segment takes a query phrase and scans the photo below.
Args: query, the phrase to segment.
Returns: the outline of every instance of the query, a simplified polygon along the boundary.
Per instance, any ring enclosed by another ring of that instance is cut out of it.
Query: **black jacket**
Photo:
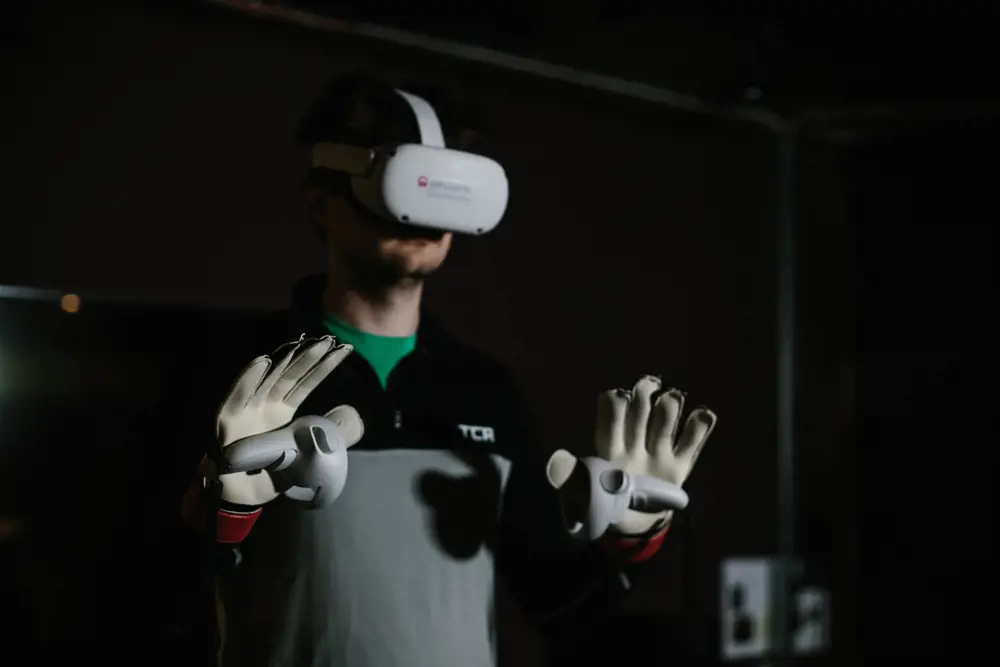
[[[441,548],[458,558],[484,547],[494,554],[498,573],[522,609],[552,643],[563,643],[613,613],[629,588],[630,575],[608,553],[594,545],[581,545],[567,537],[555,494],[544,477],[546,458],[555,447],[543,447],[535,440],[530,412],[510,373],[501,364],[457,341],[427,314],[422,315],[416,350],[398,364],[384,390],[365,359],[352,354],[306,400],[298,414],[323,414],[335,405],[350,404],[358,410],[365,424],[365,436],[351,451],[447,449],[474,473],[461,479],[430,475],[422,482],[424,499],[437,515]],[[301,336],[325,336],[319,301],[325,278],[317,275],[298,284],[291,309],[262,317],[250,331],[237,332],[212,342],[189,387],[190,407],[186,410],[188,435],[182,437],[182,466],[192,470],[211,439],[214,414],[229,385],[249,360]],[[504,492],[491,454],[511,461]],[[215,572],[237,561],[228,550],[213,553]],[[239,558],[253,559],[253,532]]]

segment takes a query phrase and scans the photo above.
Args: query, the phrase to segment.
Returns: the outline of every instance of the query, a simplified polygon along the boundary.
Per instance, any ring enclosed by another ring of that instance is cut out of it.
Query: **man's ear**
[[[329,194],[322,189],[307,181],[303,183],[301,188],[307,211],[313,222],[319,224],[324,217],[324,210],[327,205]]]
[[[312,206],[315,201],[322,196],[321,190],[309,179],[304,179],[300,185],[301,192],[306,202],[307,206]]]

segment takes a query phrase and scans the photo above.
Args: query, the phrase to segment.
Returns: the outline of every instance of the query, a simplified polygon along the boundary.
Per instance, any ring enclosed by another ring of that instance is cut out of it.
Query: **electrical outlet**
[[[772,651],[772,627],[774,608],[773,600],[775,580],[776,560],[768,558],[734,558],[723,561],[721,576],[721,650],[723,659],[730,660],[765,657]]]
[[[813,655],[827,650],[830,645],[830,605],[828,592],[824,589],[818,587],[810,586],[799,589],[796,593],[794,601],[796,614],[796,623],[792,638],[792,650],[797,655]]]

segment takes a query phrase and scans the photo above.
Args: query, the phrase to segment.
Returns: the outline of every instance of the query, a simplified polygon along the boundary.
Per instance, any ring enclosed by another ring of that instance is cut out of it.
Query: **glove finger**
[[[677,388],[670,388],[658,397],[653,410],[648,445],[650,453],[653,457],[669,461],[674,455],[675,434],[679,423],[685,400],[685,394]]]
[[[682,483],[687,477],[694,466],[704,446],[707,442],[713,431],[717,422],[717,417],[714,412],[706,408],[698,408],[691,413],[678,440],[675,455],[678,461],[682,476],[676,483]]]
[[[618,389],[603,392],[598,396],[597,417],[595,431],[595,447],[599,456],[609,461],[625,454],[625,442],[624,438],[625,418],[629,400],[627,391]]]
[[[292,358],[285,368],[279,372],[273,373],[277,376],[269,395],[269,401],[285,401],[299,383],[323,358],[331,348],[335,346],[335,341],[332,336],[324,336],[318,339],[305,340],[299,345]]]
[[[236,413],[244,410],[257,391],[272,365],[271,359],[267,356],[259,356],[251,361],[240,374],[234,382],[220,408],[219,415]]]
[[[329,344],[334,347],[328,350],[325,355],[311,366],[297,381],[284,398],[285,403],[294,408],[298,408],[308,395],[348,356],[353,352],[353,345],[337,345],[332,339]]]
[[[271,357],[279,360],[274,364],[271,372],[262,380],[254,398],[256,403],[261,403],[269,399],[276,383],[278,382],[306,340],[304,333],[296,340],[283,344],[272,353]]]
[[[626,449],[630,451],[641,451],[644,455],[647,444],[647,434],[652,406],[652,396],[662,388],[660,378],[646,375],[640,378],[635,385],[632,392],[632,400],[627,411],[625,437]]]
[[[329,411],[325,416],[336,424],[340,430],[348,448],[360,441],[364,433],[364,425],[360,415],[356,409],[349,405],[340,405]]]

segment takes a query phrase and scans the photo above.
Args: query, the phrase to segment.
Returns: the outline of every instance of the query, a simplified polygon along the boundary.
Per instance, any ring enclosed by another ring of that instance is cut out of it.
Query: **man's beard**
[[[366,257],[346,251],[341,254],[357,282],[356,288],[365,292],[374,297],[392,288],[402,288],[419,286],[440,267],[424,267],[413,269],[407,267],[404,259],[399,257]],[[352,206],[379,237],[400,239],[438,241],[443,237],[444,232],[384,219],[367,210],[358,201],[351,201]]]
[[[436,272],[439,267],[421,267],[416,269],[408,268],[403,258],[379,258],[365,257],[349,252],[341,252],[341,257],[350,270],[355,289],[375,299],[394,288],[410,288],[419,286],[430,276]]]

